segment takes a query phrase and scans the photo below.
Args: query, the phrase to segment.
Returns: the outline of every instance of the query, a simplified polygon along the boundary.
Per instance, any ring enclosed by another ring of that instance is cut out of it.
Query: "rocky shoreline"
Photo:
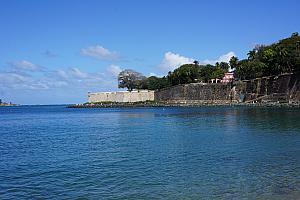
[[[227,106],[238,107],[242,106],[253,107],[277,107],[296,108],[300,108],[300,104],[298,103],[280,103],[276,102],[258,103],[239,103],[233,102],[235,103],[229,102],[204,102],[198,103],[200,102],[194,103],[183,103],[161,102],[138,102],[130,103],[132,102],[124,103],[111,102],[107,103],[92,103],[78,104],[66,106],[69,108],[137,108],[142,107],[140,108],[147,107],[203,107],[208,106],[212,107],[217,106]]]
[[[0,107],[7,107],[14,106],[18,106],[18,104],[6,103],[2,103],[1,102]]]

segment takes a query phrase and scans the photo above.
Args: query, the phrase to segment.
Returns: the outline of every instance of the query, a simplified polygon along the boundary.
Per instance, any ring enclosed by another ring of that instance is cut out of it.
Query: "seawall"
[[[293,103],[300,104],[300,73],[291,73],[289,74],[284,74],[277,76],[264,77],[255,79],[235,82],[227,84],[219,83],[211,84],[195,83],[175,86],[156,91],[154,95],[155,101],[161,101],[173,103],[237,103],[241,102],[250,103],[254,102],[255,103]]]
[[[197,83],[190,83],[192,84],[187,84],[174,86],[169,88],[165,88],[161,90],[156,91],[155,94],[154,99],[157,101],[164,101],[172,103],[203,103],[207,102],[211,103],[226,102],[230,102],[232,97],[230,96],[231,86],[230,84],[219,84],[215,83],[211,84]]]
[[[154,99],[154,91],[142,90],[138,91],[134,91],[130,92],[126,91],[112,92],[105,92],[89,93],[88,96],[88,101],[89,103],[104,102],[136,102],[153,101]]]

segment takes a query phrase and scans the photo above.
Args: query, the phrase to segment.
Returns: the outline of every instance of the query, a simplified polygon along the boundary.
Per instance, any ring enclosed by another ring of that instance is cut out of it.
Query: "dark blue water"
[[[27,106],[22,107],[0,107],[0,199],[300,199],[300,109],[223,107],[183,108],[148,108],[126,109],[70,109],[63,106]]]

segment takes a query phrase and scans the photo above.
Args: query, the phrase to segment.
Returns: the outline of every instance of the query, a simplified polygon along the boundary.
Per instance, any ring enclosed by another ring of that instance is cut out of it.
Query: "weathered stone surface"
[[[102,102],[134,102],[153,101],[154,99],[154,91],[142,90],[140,91],[135,91],[129,92],[125,91],[115,92],[107,92],[89,93],[88,96],[88,101],[89,103]]]
[[[221,102],[225,103],[230,102],[268,102],[291,103],[300,103],[300,73],[296,73],[292,74],[285,74],[278,76],[265,77],[256,79],[236,82],[229,84],[207,84],[197,83],[174,86],[172,87],[163,89],[155,92],[154,99],[157,101],[161,101],[185,103]]]
[[[243,84],[239,83],[238,91],[245,94],[245,101],[275,102],[300,102],[299,94],[300,88],[300,73],[295,73],[293,74],[284,74],[279,76],[265,77],[251,80],[247,81],[243,81]]]
[[[178,101],[185,101],[189,102],[198,101],[230,101],[231,97],[230,93],[231,89],[231,85],[229,84],[210,84],[195,83],[191,84],[188,84],[175,86],[157,91],[155,93],[154,99],[158,101],[167,101],[171,102]]]

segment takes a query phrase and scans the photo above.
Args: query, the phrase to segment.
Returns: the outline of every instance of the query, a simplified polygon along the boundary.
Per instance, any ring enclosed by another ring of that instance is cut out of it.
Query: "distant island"
[[[18,105],[11,102],[7,103],[2,101],[2,99],[0,99],[0,106],[16,106]]]

